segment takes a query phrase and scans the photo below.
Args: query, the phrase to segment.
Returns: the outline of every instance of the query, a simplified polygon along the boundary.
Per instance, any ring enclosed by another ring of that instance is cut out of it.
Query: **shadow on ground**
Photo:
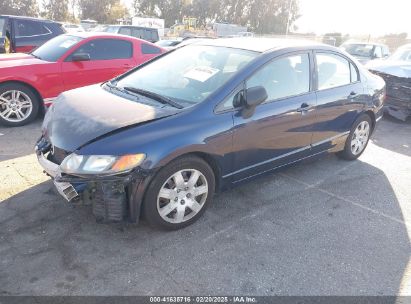
[[[216,196],[214,203],[197,223],[183,230],[172,232],[165,232],[152,229],[143,223],[139,225],[103,225],[95,222],[89,209],[84,207],[73,208],[56,195],[50,182],[44,182],[14,196],[0,204],[0,294],[7,295],[25,294],[46,295],[168,295],[198,294],[301,295],[393,295],[398,293],[409,260],[410,244],[400,204],[388,178],[380,169],[361,161],[350,164],[330,155],[319,161],[313,161],[296,166]]]

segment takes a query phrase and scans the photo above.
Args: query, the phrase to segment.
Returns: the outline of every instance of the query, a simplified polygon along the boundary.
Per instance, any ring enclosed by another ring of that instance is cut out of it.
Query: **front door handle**
[[[306,103],[302,103],[300,107],[301,108],[299,108],[295,111],[302,113],[304,113],[310,110],[312,106]]]

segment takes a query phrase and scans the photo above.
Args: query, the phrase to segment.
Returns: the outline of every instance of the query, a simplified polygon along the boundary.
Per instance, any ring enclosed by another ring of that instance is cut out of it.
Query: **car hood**
[[[370,70],[395,76],[400,77],[402,77],[411,78],[411,62],[404,61],[386,60],[377,60],[379,61],[374,61],[367,64],[366,68]]]
[[[177,109],[163,106],[152,106],[127,99],[116,95],[102,88],[101,85],[94,85],[65,92],[58,97],[46,114],[42,127],[42,132],[45,139],[53,145],[64,150],[71,152],[98,138],[103,136],[116,130],[169,116],[181,111]]]
[[[0,54],[0,68],[11,67],[15,67],[28,65],[41,64],[49,63],[49,62],[38,59],[33,56],[29,54],[19,53],[13,53],[11,54]]]

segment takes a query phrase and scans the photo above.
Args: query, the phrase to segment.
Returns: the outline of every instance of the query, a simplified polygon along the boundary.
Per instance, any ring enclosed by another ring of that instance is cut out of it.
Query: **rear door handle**
[[[308,111],[312,108],[312,106],[306,103],[302,103],[304,104],[301,104],[300,108],[299,108],[295,111],[302,113],[304,113]]]
[[[349,94],[348,99],[352,99],[358,96],[359,95],[355,92],[353,91]]]

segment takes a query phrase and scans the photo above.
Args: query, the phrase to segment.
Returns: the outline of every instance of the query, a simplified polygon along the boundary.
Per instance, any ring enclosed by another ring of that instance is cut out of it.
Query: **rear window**
[[[5,23],[6,19],[4,18],[0,18],[0,37],[4,37],[5,35]]]
[[[154,46],[144,43],[141,46],[141,50],[143,54],[160,54],[162,50]]]

